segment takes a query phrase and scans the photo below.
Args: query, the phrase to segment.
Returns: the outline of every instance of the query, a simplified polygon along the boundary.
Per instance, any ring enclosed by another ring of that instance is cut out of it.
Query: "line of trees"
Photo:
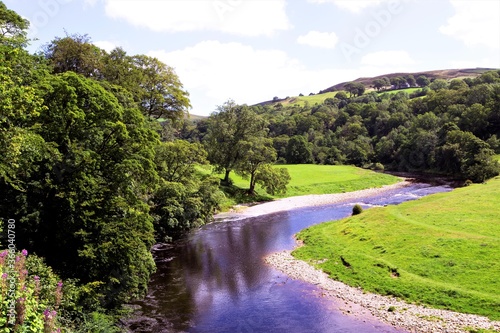
[[[180,126],[190,106],[189,96],[172,68],[157,59],[143,55],[128,55],[119,48],[108,53],[92,44],[88,37],[78,35],[56,38],[46,45],[43,53],[33,55],[26,52],[28,22],[0,2],[0,219],[0,248],[7,248],[7,219],[15,221],[16,247],[27,249],[31,258],[42,258],[65,281],[56,319],[52,309],[41,308],[25,317],[19,315],[15,329],[5,320],[7,308],[0,306],[0,331],[27,331],[44,324],[44,310],[49,310],[52,326],[56,321],[67,329],[76,328],[86,321],[91,332],[92,320],[100,317],[89,314],[119,309],[122,304],[145,295],[150,276],[156,269],[150,249],[157,241],[168,241],[195,227],[210,221],[224,195],[219,189],[219,179],[212,176],[198,176],[195,165],[208,163],[204,145],[174,139],[172,133],[159,125],[158,118],[166,119],[173,126]],[[45,288],[46,280],[40,279],[50,269],[41,262],[28,270],[26,281],[37,281]],[[34,298],[26,300],[20,283],[16,288],[16,311],[22,313]],[[0,303],[7,304],[6,294],[2,288]]]
[[[249,107],[267,122],[266,130],[277,153],[277,162],[282,163],[351,164],[366,167],[382,164],[388,170],[431,172],[479,182],[499,174],[498,164],[491,158],[500,151],[500,71],[489,71],[473,79],[435,80],[426,87],[411,94],[401,91],[395,94],[379,94],[372,92],[360,96],[355,92],[338,92],[335,97],[326,99],[324,103],[311,106],[288,105],[278,109],[268,106]],[[213,115],[208,120],[186,125],[179,134],[182,138],[193,141],[204,141],[207,134],[207,127],[213,120]]]

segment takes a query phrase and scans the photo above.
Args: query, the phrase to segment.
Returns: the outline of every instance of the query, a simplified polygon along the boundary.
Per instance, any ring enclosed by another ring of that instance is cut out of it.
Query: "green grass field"
[[[305,246],[294,251],[294,257],[311,262],[327,259],[324,263],[315,265],[325,271],[333,278],[353,286],[360,286],[365,290],[385,295],[393,295],[409,301],[462,312],[484,315],[496,320],[500,318],[500,176],[485,183],[457,189],[451,192],[432,195],[416,201],[407,202],[400,205],[369,209],[358,215],[340,221],[321,224],[300,232],[298,238],[304,240]]]
[[[298,165],[278,165],[274,167],[283,167],[287,168],[291,177],[287,193],[283,195],[279,195],[274,197],[287,197],[303,195],[316,194],[341,193],[382,186],[395,183],[399,181],[397,177],[351,166],[318,165],[306,164]],[[248,188],[249,184],[249,180],[243,178],[232,172],[230,177],[233,181],[233,184],[241,188]],[[263,195],[266,193],[258,186],[257,192]],[[206,168],[205,173],[210,172]]]
[[[494,158],[495,160],[500,162],[500,155],[495,155]]]
[[[278,165],[274,167],[286,167],[291,177],[287,192],[282,195],[270,196],[258,185],[256,189],[258,195],[255,197],[242,197],[234,198],[223,204],[223,208],[226,209],[235,204],[245,202],[271,200],[275,198],[280,198],[303,195],[337,193],[347,192],[370,188],[380,187],[398,182],[399,178],[386,174],[374,172],[370,170],[363,169],[352,166],[342,166],[302,164],[300,165]],[[232,172],[230,177],[237,188],[246,189],[249,187],[249,180],[243,178]],[[201,174],[208,174],[211,172],[209,166],[198,168]],[[217,174],[218,178],[223,176],[221,174]]]
[[[381,94],[387,94],[391,95],[395,94],[399,92],[405,92],[409,94],[413,93],[417,91],[421,90],[421,88],[408,88],[404,89],[394,90],[384,91],[378,92],[379,96]]]

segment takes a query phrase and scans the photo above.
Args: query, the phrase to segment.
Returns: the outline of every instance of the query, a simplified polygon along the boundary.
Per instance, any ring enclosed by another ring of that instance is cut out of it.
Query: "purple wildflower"
[[[21,251],[22,255],[26,257],[28,255],[28,251],[25,249],[24,249]]]
[[[36,275],[34,277],[35,282],[36,281],[40,281],[40,277]]]

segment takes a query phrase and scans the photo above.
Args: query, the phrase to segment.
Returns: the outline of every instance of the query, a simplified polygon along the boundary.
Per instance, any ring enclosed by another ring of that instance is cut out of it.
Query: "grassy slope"
[[[387,94],[392,95],[402,91],[403,92],[405,92],[409,94],[413,93],[422,89],[423,88],[408,88],[404,89],[392,90],[378,92],[379,95],[383,94]]]
[[[297,105],[304,106],[306,102],[310,105],[321,104],[328,98],[334,98],[339,91],[333,91],[335,92],[330,92],[308,96],[304,96],[292,97],[280,102],[282,104],[285,106],[290,105]],[[401,91],[408,92],[406,93],[410,94],[421,89],[422,88],[405,88],[407,89],[391,90],[383,91],[378,93],[379,95],[385,93],[390,95],[395,94]],[[375,90],[370,90],[365,93],[368,93]]]
[[[337,222],[325,223],[302,231],[298,236],[307,244],[293,253],[297,258],[308,260],[329,259],[318,266],[334,278],[354,286],[360,286],[366,290],[382,294],[394,295],[410,301],[463,312],[485,315],[496,320],[500,319],[500,204],[500,176],[484,184],[478,184],[395,206],[371,209],[359,215]],[[348,265],[342,263],[341,256]]]
[[[283,105],[296,104],[301,105],[299,106],[304,106],[307,101],[310,105],[315,105],[316,103],[321,104],[328,98],[334,98],[338,91],[334,92],[330,92],[322,94],[318,94],[309,96],[301,96],[292,98],[287,100]]]

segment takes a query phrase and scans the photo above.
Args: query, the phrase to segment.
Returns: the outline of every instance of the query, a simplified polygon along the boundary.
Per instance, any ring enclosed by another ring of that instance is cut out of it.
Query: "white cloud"
[[[291,25],[285,12],[286,0],[249,1],[237,0],[222,0],[218,1],[194,0],[189,1],[179,0],[160,1],[156,0],[104,0],[106,13],[110,18],[123,19],[136,26],[149,28],[154,31],[167,32],[178,32],[203,30],[218,31],[238,35],[250,36],[271,35],[279,31],[291,29]]]
[[[370,53],[365,55],[361,60],[361,64],[365,66],[382,67],[389,67],[406,66],[410,66],[416,64],[416,63],[406,51],[391,50],[389,51],[382,51]]]
[[[118,47],[117,43],[109,41],[95,41],[97,42],[92,42],[94,45],[108,52],[109,52]]]
[[[275,96],[297,95],[302,92],[306,93],[305,89],[307,86],[302,79],[307,71],[298,61],[288,56],[285,52],[277,50],[257,50],[250,46],[239,43],[222,43],[218,41],[203,41],[194,46],[172,52],[154,51],[147,54],[157,58],[174,67],[185,87],[190,93],[194,114],[207,114],[215,109],[215,105],[220,105],[230,98],[239,103],[253,104],[271,99]]]
[[[479,67],[482,68],[500,68],[500,59],[484,58],[482,59],[477,59],[476,61],[466,60],[454,60],[450,61],[450,68],[475,68]]]
[[[218,41],[205,41],[184,49],[170,52],[160,50],[149,52],[148,55],[156,57],[174,68],[185,88],[190,94],[193,114],[206,115],[215,110],[216,106],[222,104],[229,99],[234,99],[237,103],[250,105],[272,99],[275,95],[282,98],[289,96],[297,96],[300,92],[306,95],[312,92],[317,92],[340,82],[353,80],[362,76],[374,76],[399,71],[409,71],[408,66],[392,61],[387,67],[371,66],[368,62],[363,66],[356,69],[334,68],[309,69],[296,59],[292,58],[285,52],[278,50],[260,50],[248,45],[237,43],[222,43]],[[392,53],[388,55],[401,55]]]
[[[440,32],[458,39],[465,43],[469,47],[479,46],[481,45],[496,49],[500,49],[500,2],[492,0],[478,0],[474,1],[450,0],[455,10],[455,15],[447,20],[447,24],[440,27]]]
[[[374,7],[378,6],[384,2],[392,1],[390,0],[308,0],[309,2],[316,3],[334,3],[338,7],[345,10],[355,13],[359,13],[365,9],[369,7]]]
[[[327,32],[309,31],[306,35],[302,35],[298,37],[297,42],[300,44],[321,48],[332,49],[335,47],[339,40],[337,35],[333,32],[329,33]]]

